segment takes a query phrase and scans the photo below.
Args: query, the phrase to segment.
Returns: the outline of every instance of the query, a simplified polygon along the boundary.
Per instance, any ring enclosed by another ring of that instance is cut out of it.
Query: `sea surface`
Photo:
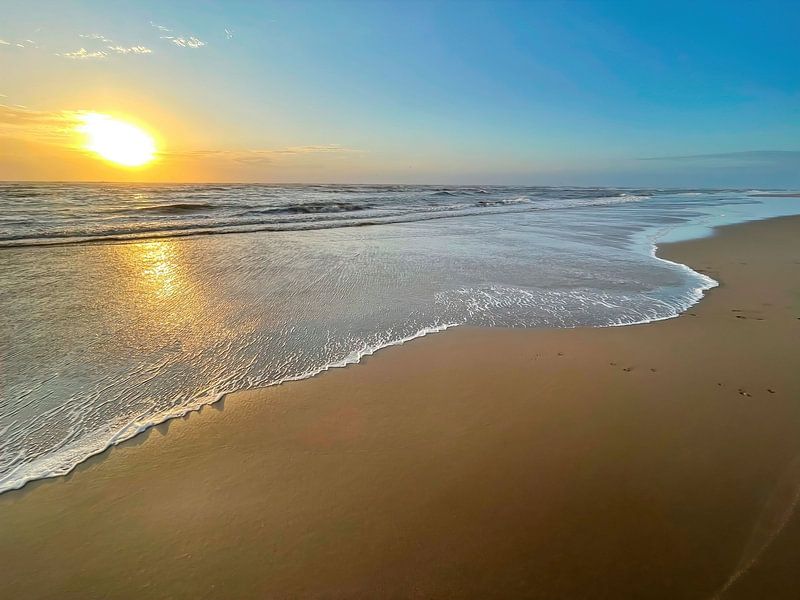
[[[800,199],[774,196],[755,190],[301,185],[187,185],[0,183],[0,492],[21,487],[28,481],[67,473],[81,461],[153,425],[212,403],[228,392],[304,378],[352,362],[379,349],[459,325],[518,327],[616,326],[676,317],[717,283],[685,266],[656,258],[655,243],[705,235],[716,225],[800,212]]]

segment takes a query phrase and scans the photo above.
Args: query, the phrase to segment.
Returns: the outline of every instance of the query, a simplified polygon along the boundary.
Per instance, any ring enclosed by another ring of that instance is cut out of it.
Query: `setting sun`
[[[87,136],[83,147],[95,153],[105,160],[127,167],[136,167],[144,165],[153,160],[156,150],[155,141],[147,132],[132,124],[104,114],[94,113],[88,113],[81,116],[81,125],[76,129]]]

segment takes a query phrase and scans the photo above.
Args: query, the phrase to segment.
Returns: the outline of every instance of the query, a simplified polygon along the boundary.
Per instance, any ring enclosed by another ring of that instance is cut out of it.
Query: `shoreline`
[[[59,468],[46,474],[22,477],[22,481],[0,490],[0,496],[6,493],[18,491],[33,483],[67,476],[84,463],[107,452],[117,446],[127,443],[151,429],[175,419],[182,419],[220,402],[232,395],[266,389],[294,382],[315,378],[331,370],[358,364],[378,352],[454,328],[483,328],[467,324],[450,323],[439,326],[428,327],[411,336],[390,342],[376,348],[367,348],[359,352],[354,351],[336,363],[326,364],[317,369],[301,375],[280,380],[262,386],[218,392],[212,396],[196,398],[193,404],[179,407],[175,411],[159,415],[159,419],[143,423],[132,423],[125,429],[115,433],[112,438],[102,449],[98,449],[68,468]],[[719,282],[704,274],[696,271],[688,264],[672,261],[658,254],[660,244],[656,241],[650,240],[650,256],[654,259],[677,267],[686,272],[691,276],[699,276],[704,284],[691,289],[692,303],[681,312],[671,315],[638,321],[591,326],[560,327],[556,328],[538,327],[530,327],[525,330],[574,329],[598,329],[649,324],[677,318],[703,300],[706,293],[719,285]],[[708,236],[689,239],[692,240],[715,235],[717,230],[727,227],[734,227],[743,223],[710,227]],[[142,239],[127,240],[107,243],[141,243]],[[38,244],[30,247],[50,247],[52,244]],[[783,219],[784,215],[761,220]],[[11,246],[8,248],[26,248],[30,246]],[[666,242],[666,246],[675,242]],[[505,329],[500,326],[493,329]]]
[[[19,484],[0,490],[0,496],[6,493],[18,491],[33,483],[67,476],[87,461],[102,455],[115,447],[128,442],[145,433],[152,428],[160,426],[174,419],[182,419],[220,402],[232,395],[271,388],[289,383],[315,378],[331,370],[358,364],[378,352],[454,328],[483,328],[466,324],[452,323],[436,327],[427,328],[412,336],[391,342],[379,347],[366,349],[359,353],[352,353],[336,363],[324,365],[316,370],[299,376],[277,381],[264,386],[215,393],[212,399],[200,398],[192,405],[179,407],[176,411],[161,415],[157,421],[142,423],[134,423],[132,432],[127,429],[116,433],[111,441],[102,448],[93,452],[67,469],[59,469],[44,475],[39,475],[26,478]],[[794,217],[790,215],[709,227],[709,233],[677,242],[668,242],[660,244],[657,239],[650,241],[650,254],[652,258],[678,267],[692,276],[698,276],[704,280],[704,285],[692,289],[693,301],[682,312],[672,315],[632,322],[608,324],[588,327],[584,326],[551,328],[543,327],[532,327],[525,330],[574,329],[597,329],[643,325],[677,318],[702,301],[709,291],[719,286],[719,282],[705,274],[697,271],[687,264],[670,260],[659,255],[659,248],[663,246],[711,237],[728,227],[735,227],[750,222],[777,220]],[[137,243],[143,240],[128,240],[120,243]],[[501,326],[493,329],[506,329]]]
[[[0,558],[9,569],[8,593],[21,598],[217,596],[223,591],[228,597],[517,596],[536,593],[558,597],[713,597],[740,567],[745,573],[725,592],[724,598],[790,598],[799,582],[795,570],[800,529],[792,511],[800,486],[793,460],[800,455],[800,410],[793,401],[800,393],[794,348],[800,315],[797,274],[799,217],[783,217],[715,229],[714,237],[658,246],[659,258],[675,259],[720,282],[714,292],[675,318],[632,327],[512,330],[463,327],[375,354],[349,367],[281,386],[239,392],[188,417],[170,420],[85,461],[65,477],[36,481],[0,496]]]

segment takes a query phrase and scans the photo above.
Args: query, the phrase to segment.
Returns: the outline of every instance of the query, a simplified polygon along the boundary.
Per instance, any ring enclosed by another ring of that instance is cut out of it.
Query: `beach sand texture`
[[[359,364],[303,381],[237,394],[197,414],[164,424],[83,464],[67,477],[37,482],[0,496],[0,557],[3,598],[666,598],[797,598],[800,588],[800,521],[794,513],[800,485],[800,220],[792,217],[721,228],[714,237],[662,247],[658,255],[690,265],[722,282],[699,304],[677,319],[621,328],[556,330],[455,329],[382,351]]]

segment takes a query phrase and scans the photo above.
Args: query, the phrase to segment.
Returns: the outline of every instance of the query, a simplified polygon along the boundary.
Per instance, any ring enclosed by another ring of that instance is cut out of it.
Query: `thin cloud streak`
[[[0,46],[12,46],[20,48],[40,48],[39,44],[36,41],[28,39],[23,40],[20,42],[10,42],[4,39],[0,39]]]
[[[26,139],[54,143],[62,143],[68,140],[75,128],[80,122],[81,111],[39,111],[20,106],[12,106],[0,104],[0,137],[6,137],[20,139]]]
[[[126,47],[118,46],[108,46],[109,50],[118,54],[150,54],[154,51],[146,46],[137,45],[137,46]]]
[[[101,34],[95,33],[91,33],[89,34],[79,34],[79,38],[80,37],[84,39],[96,40],[105,43],[113,43],[113,40],[107,38]]]
[[[157,24],[152,21],[150,21],[150,25],[154,28],[161,32],[168,33],[172,32],[172,29],[166,27],[162,25]]]
[[[72,59],[84,60],[85,59],[104,59],[108,57],[110,53],[124,55],[143,55],[153,53],[153,50],[145,46],[139,45],[127,47],[121,46],[108,46],[102,50],[89,51],[82,47],[76,51],[63,53],[56,53],[56,55]]]
[[[174,35],[161,35],[161,39],[167,40],[178,47],[195,49],[200,48],[206,45],[206,42],[194,36]],[[150,25],[161,33],[173,33],[174,30],[165,26],[150,21]],[[225,32],[231,37],[233,36],[226,28]]]
[[[774,150],[763,150],[761,151],[747,151],[690,155],[682,155],[658,157],[647,157],[637,159],[643,161],[684,161],[688,162],[712,160],[750,161],[767,162],[780,162],[800,160],[800,151]]]
[[[88,51],[82,47],[75,51],[63,53],[56,53],[57,56],[61,56],[67,58],[80,60],[91,59],[103,59],[107,57],[108,53],[102,50],[96,51]]]
[[[282,159],[289,159],[293,157],[306,156],[316,154],[335,154],[346,155],[358,154],[362,152],[334,144],[327,145],[315,145],[299,146],[277,149],[245,150],[203,150],[167,153],[162,154],[165,158],[186,159],[221,159],[247,165],[270,164]]]
[[[185,48],[190,48],[194,49],[202,47],[207,43],[193,36],[188,38],[180,37],[165,36],[161,39],[167,39],[177,46]]]

